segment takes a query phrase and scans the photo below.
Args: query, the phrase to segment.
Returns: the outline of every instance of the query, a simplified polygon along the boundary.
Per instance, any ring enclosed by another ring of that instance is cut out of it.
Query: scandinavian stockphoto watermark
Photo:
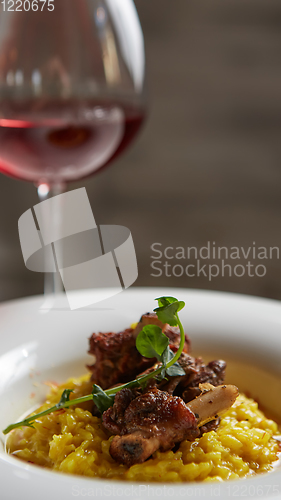
[[[196,485],[193,483],[180,486],[169,485],[132,484],[128,485],[107,484],[103,486],[95,485],[85,485],[81,486],[77,484],[72,486],[71,495],[75,498],[93,498],[100,499],[104,498],[125,499],[135,500],[140,499],[159,499],[164,498],[171,499],[175,498],[190,499],[197,499],[205,498],[209,500],[212,498],[220,498],[224,499],[229,498],[269,498],[273,495],[280,495],[281,488],[279,484],[272,483],[268,484],[238,484],[226,484],[223,486],[217,483],[209,484],[207,489],[201,484]]]
[[[85,188],[80,188],[48,199],[27,210],[20,218],[18,223],[20,243],[25,264],[29,271],[59,273],[69,302],[70,309],[78,309],[99,302],[119,293],[131,286],[137,278],[138,274],[137,262],[132,235],[127,227],[112,225],[97,225],[93,214],[88,196]]]
[[[136,499],[151,498],[166,498],[171,499],[175,497],[182,498],[206,498],[206,493],[203,487],[188,487],[175,488],[171,483],[171,486],[164,485],[162,486],[150,486],[149,484],[113,485],[108,484],[102,487],[97,486],[81,487],[77,484],[72,487],[72,496],[74,497],[99,498],[97,499],[106,498]],[[210,496],[219,496],[219,488],[217,488],[217,494]]]
[[[249,247],[237,246],[228,247],[224,246],[217,246],[215,242],[208,241],[205,245],[199,248],[194,246],[186,247],[179,246],[175,247],[171,246],[164,247],[162,243],[153,243],[150,247],[152,251],[150,268],[151,267],[151,277],[180,277],[185,276],[189,278],[200,277],[204,277],[210,281],[218,277],[235,277],[240,278],[244,276],[261,278],[265,276],[267,272],[267,268],[266,263],[271,260],[280,258],[280,250],[278,246],[270,247],[259,246],[254,242]]]

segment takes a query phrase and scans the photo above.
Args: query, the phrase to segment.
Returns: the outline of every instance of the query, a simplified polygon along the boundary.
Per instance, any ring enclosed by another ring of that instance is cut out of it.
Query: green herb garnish
[[[142,330],[137,337],[136,342],[136,347],[142,356],[149,358],[153,358],[155,357],[160,361],[162,360],[162,356],[167,347],[168,347],[169,341],[168,337],[162,332],[161,328],[155,325],[146,325]]]
[[[137,337],[136,342],[136,346],[140,354],[148,358],[155,358],[161,363],[160,367],[152,372],[137,378],[129,382],[104,391],[100,386],[94,384],[92,393],[89,395],[70,400],[70,394],[74,391],[67,389],[63,391],[60,401],[54,406],[42,412],[32,415],[21,421],[10,425],[2,432],[7,435],[11,430],[25,426],[32,427],[32,423],[44,416],[67,407],[93,400],[100,412],[102,413],[113,405],[115,394],[125,388],[140,387],[144,387],[151,378],[165,378],[166,375],[173,376],[181,376],[185,374],[178,361],[183,349],[185,341],[185,336],[183,327],[178,316],[178,312],[186,305],[183,301],[178,301],[176,298],[167,296],[158,298],[158,307],[154,309],[160,321],[167,323],[171,326],[179,326],[181,338],[179,347],[175,355],[169,346],[169,338],[162,332],[161,328],[154,325],[148,325],[144,327]]]
[[[59,409],[63,408],[65,403],[69,401],[70,395],[73,391],[74,390],[69,389],[65,389],[63,392],[60,400],[59,403],[57,403],[56,407]]]
[[[111,396],[107,395],[105,391],[99,386],[95,384],[94,383],[92,392],[93,400],[97,407],[100,412],[102,413],[112,406],[114,402],[114,397],[112,394]]]

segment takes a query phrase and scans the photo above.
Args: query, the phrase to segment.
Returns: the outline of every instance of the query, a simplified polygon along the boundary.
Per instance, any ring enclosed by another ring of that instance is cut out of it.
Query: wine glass
[[[33,183],[37,186],[40,201],[63,192],[68,182],[79,180],[93,174],[110,163],[125,150],[139,130],[145,116],[145,62],[143,36],[134,3],[130,0],[3,0],[0,4],[0,172]],[[56,276],[47,273],[45,280],[45,294],[62,287]]]

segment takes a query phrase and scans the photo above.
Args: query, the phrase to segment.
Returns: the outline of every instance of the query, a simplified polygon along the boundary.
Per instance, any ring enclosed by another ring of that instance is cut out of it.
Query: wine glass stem
[[[44,272],[44,296],[56,295],[64,291],[63,285],[58,269],[56,273],[48,272]],[[65,189],[65,185],[58,182],[51,184],[45,182],[39,184],[37,188],[38,195],[40,203],[54,196],[57,196],[63,193]],[[57,231],[61,223],[61,214],[57,211],[53,216],[53,220],[47,222],[53,225]],[[45,270],[48,266],[46,260],[49,258],[45,252],[44,256],[45,260]],[[55,255],[54,255],[55,264],[56,260]],[[53,253],[54,254],[54,249],[52,249]]]

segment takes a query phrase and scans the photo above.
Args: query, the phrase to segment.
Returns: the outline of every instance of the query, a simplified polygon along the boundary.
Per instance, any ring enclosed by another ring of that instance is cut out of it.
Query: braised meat
[[[206,366],[203,362],[202,358],[197,358],[195,361],[194,371],[188,373],[187,377],[184,377],[181,382],[181,396],[186,403],[192,400],[196,397],[200,395],[201,391],[199,384],[209,383],[216,386],[223,384],[225,377],[225,373],[226,365],[225,361],[221,360],[216,360],[209,362]]]
[[[220,423],[220,417],[218,417],[213,420],[212,420],[204,425],[200,427],[200,434],[202,435],[207,432],[214,431],[217,429]]]
[[[117,333],[93,333],[89,340],[90,344],[89,354],[92,354],[95,358],[95,363],[87,368],[93,373],[91,379],[104,389],[106,389],[118,383],[124,383],[133,379],[139,374],[155,364],[156,359],[149,359],[142,356],[136,348],[135,344],[137,335],[146,324],[155,324],[161,327],[163,332],[170,339],[170,347],[174,352],[178,349],[180,338],[180,334],[179,329],[160,322],[156,314],[147,314],[142,316],[140,321],[135,329],[130,328]],[[188,350],[189,340],[186,335],[185,350]]]
[[[149,359],[142,357],[136,348],[135,343],[135,339],[133,335],[134,330],[130,328],[118,333],[93,333],[90,339],[90,348],[89,353],[95,356],[95,363],[91,366],[87,366],[92,373],[92,381],[99,384],[104,390],[118,383],[123,383],[134,379],[137,374],[143,371],[154,363],[154,360]]]
[[[116,395],[114,405],[103,413],[103,423],[104,427],[114,434],[120,434],[113,439],[110,448],[110,453],[113,458],[120,462],[130,466],[135,463],[140,463],[146,460],[152,453],[158,449],[164,451],[173,448],[175,444],[185,439],[193,440],[200,435],[195,416],[180,397],[171,396],[167,392],[161,391],[155,387],[135,397],[133,390],[122,395]],[[125,407],[129,401],[129,404],[125,410]]]
[[[152,453],[159,449],[165,451],[173,448],[175,444],[185,439],[192,441],[204,433],[216,429],[219,422],[219,414],[224,412],[231,407],[238,395],[237,387],[230,385],[222,385],[215,387],[210,384],[201,384],[202,394],[187,404],[179,397],[169,395],[166,391],[161,391],[155,387],[145,389],[143,393],[140,389],[133,389],[125,388],[116,394],[114,405],[103,413],[103,426],[115,436],[110,445],[110,454],[115,460],[128,466],[145,461]]]
[[[135,389],[125,388],[120,391],[116,393],[113,406],[103,413],[102,419],[104,427],[109,430],[113,434],[126,434],[126,427],[125,412],[130,404],[137,396],[141,395],[141,390]]]
[[[164,379],[150,378],[145,389],[138,388],[125,388],[116,393],[114,404],[102,414],[103,426],[115,436],[110,444],[110,454],[115,460],[128,466],[144,461],[159,449],[163,451],[171,449],[178,443],[185,439],[192,440],[206,432],[216,429],[220,421],[219,414],[232,405],[238,394],[237,387],[224,385],[226,363],[220,359],[204,364],[202,358],[194,358],[188,354],[190,341],[186,335],[185,347],[178,361],[186,374],[173,376],[166,375]],[[162,323],[155,314],[148,314],[142,316],[135,329],[130,328],[118,333],[95,333],[91,336],[89,353],[95,357],[95,363],[88,367],[92,373],[91,380],[105,389],[127,382],[157,369],[161,363],[154,358],[149,359],[142,356],[136,348],[136,338],[144,326],[151,324],[159,326],[168,338],[171,350],[177,351],[180,341],[180,330]],[[99,414],[98,409],[94,405],[93,414]]]
[[[214,360],[205,365],[202,358],[195,358],[184,352],[183,352],[179,359],[179,363],[187,375],[171,377],[167,376],[165,380],[161,381],[157,386],[159,389],[164,390],[172,394],[174,393],[183,398],[185,402],[189,402],[196,397],[201,394],[200,384],[208,383],[217,386],[224,383],[226,364],[224,360]]]
[[[180,377],[168,377],[168,381],[162,381],[158,387],[169,392],[171,394],[175,393],[183,399],[187,403],[200,395],[202,391],[201,384],[210,384],[213,386],[224,384],[226,364],[224,360],[214,360],[205,365],[201,357],[196,359],[187,354],[182,353],[179,359],[179,363],[187,375]],[[220,421],[220,417],[218,417],[199,428],[201,436],[206,432],[218,429]]]

